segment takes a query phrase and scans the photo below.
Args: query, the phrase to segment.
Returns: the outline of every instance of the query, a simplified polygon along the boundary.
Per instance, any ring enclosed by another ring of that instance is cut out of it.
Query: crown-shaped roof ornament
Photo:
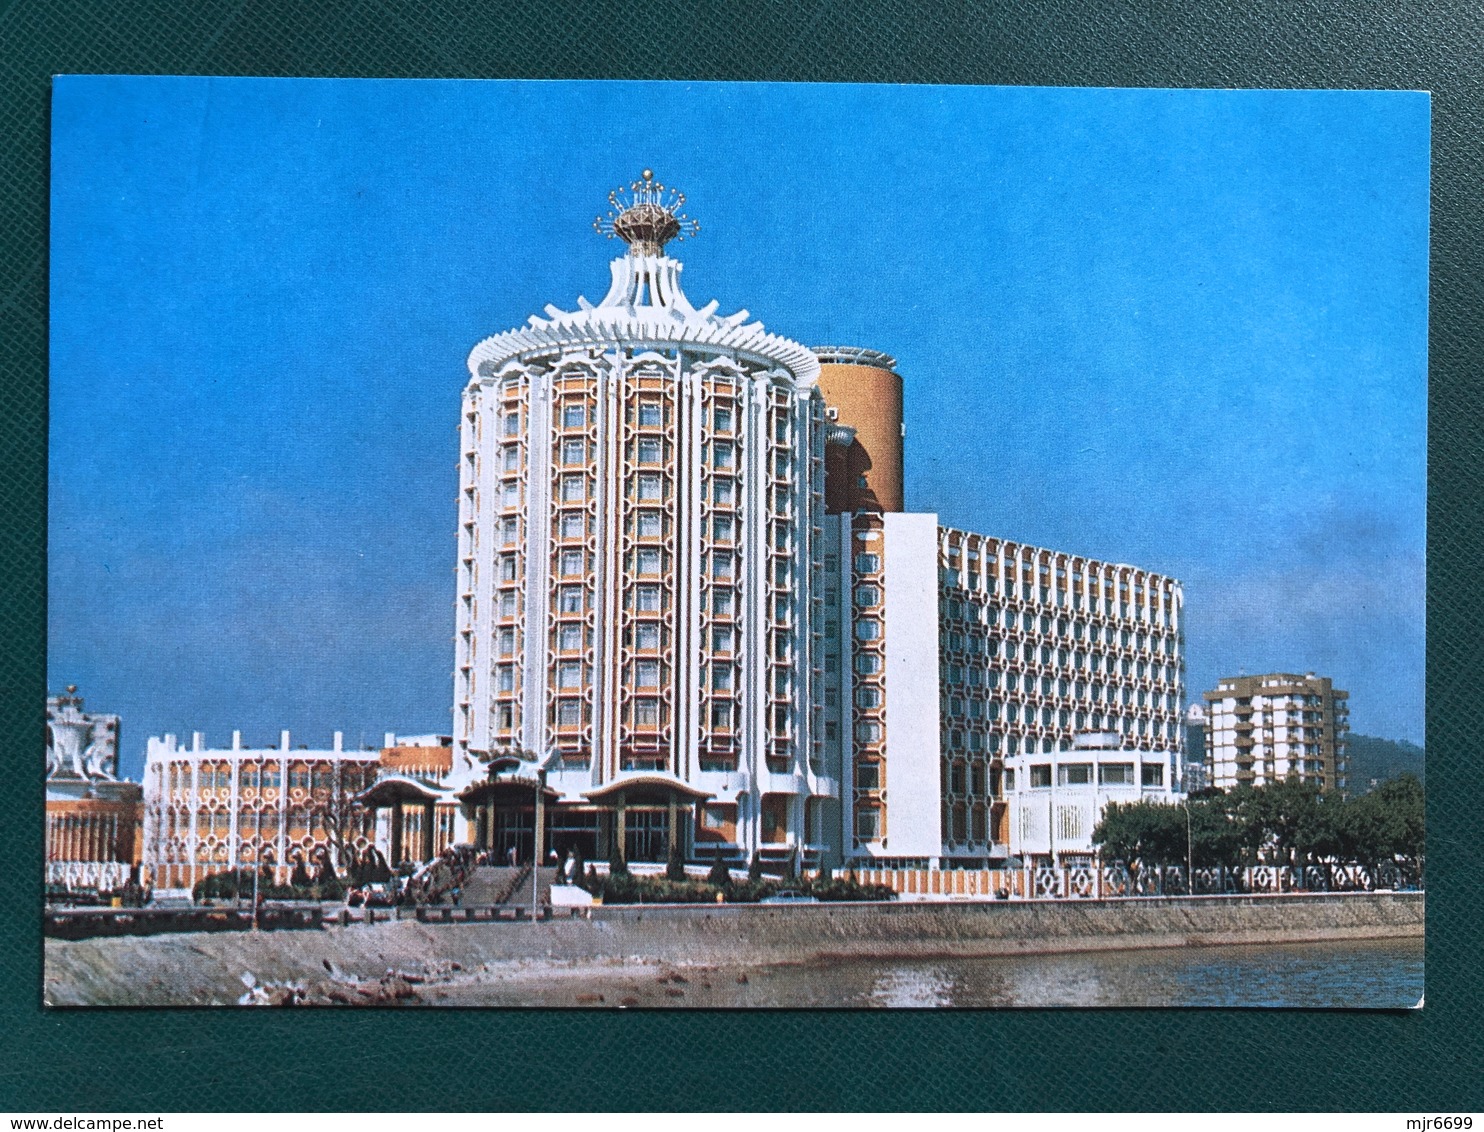
[[[639,180],[635,180],[627,189],[619,187],[608,194],[609,208],[607,215],[596,217],[593,225],[596,232],[610,239],[617,237],[627,242],[631,256],[658,256],[663,254],[665,244],[671,240],[680,241],[699,233],[699,223],[681,211],[686,199],[684,193],[655,181],[652,170],[644,169]]]

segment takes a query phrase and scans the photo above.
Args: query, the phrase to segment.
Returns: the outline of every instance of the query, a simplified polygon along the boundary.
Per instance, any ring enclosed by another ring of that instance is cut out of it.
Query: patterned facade
[[[1344,792],[1348,786],[1345,736],[1348,731],[1348,693],[1334,688],[1330,677],[1275,673],[1222,679],[1217,688],[1202,695],[1206,705],[1205,756],[1211,784],[1224,790],[1241,785],[1265,785],[1294,776],[1327,792]]]
[[[297,861],[311,869],[318,853],[325,850],[339,869],[373,844],[394,864],[404,860],[422,861],[458,839],[457,807],[448,801],[380,811],[357,797],[386,778],[403,778],[413,769],[432,778],[448,773],[449,748],[396,740],[388,734],[385,748],[346,749],[338,731],[330,750],[292,746],[290,733],[284,730],[276,747],[248,747],[235,731],[231,748],[206,748],[202,733],[195,733],[189,746],[179,744],[174,734],[148,740],[144,784],[144,864],[156,889],[187,889],[207,875],[240,867],[269,866],[276,880],[287,882]]]
[[[731,855],[801,849],[818,738],[815,624],[823,511],[825,418],[815,355],[796,343],[766,333],[743,312],[726,317],[691,306],[680,287],[681,266],[650,239],[635,238],[612,266],[611,288],[602,302],[531,319],[529,327],[486,339],[471,352],[463,404],[454,730],[455,771],[476,784],[501,756],[544,765],[555,799],[551,844],[647,860],[702,846]],[[493,807],[486,833],[492,847],[528,845],[530,796],[512,788]],[[649,180],[634,186],[640,197],[655,190]]]

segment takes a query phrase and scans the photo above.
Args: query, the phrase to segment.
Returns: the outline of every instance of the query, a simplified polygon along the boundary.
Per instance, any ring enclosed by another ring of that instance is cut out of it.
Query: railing
[[[100,891],[121,890],[130,878],[131,866],[125,862],[81,861],[53,861],[46,864],[45,880],[47,884],[72,889],[94,889]]]
[[[974,899],[1112,899],[1162,896],[1275,894],[1293,892],[1345,892],[1423,889],[1422,871],[1402,863],[1387,863],[1374,867],[1360,865],[1254,866],[1239,868],[1198,868],[1188,883],[1184,866],[1167,866],[1132,869],[1117,863],[1110,865],[1084,865],[981,870],[938,869],[834,869],[834,876],[853,875],[860,884],[887,886],[899,894]]]

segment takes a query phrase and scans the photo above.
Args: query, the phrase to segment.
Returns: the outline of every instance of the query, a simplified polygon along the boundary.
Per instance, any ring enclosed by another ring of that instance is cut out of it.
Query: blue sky
[[[907,389],[907,505],[958,526],[1174,574],[1186,583],[1189,696],[1238,671],[1318,670],[1349,690],[1355,731],[1423,741],[1428,98],[1418,93],[1148,91],[741,84],[427,82],[69,77],[56,80],[53,113],[49,685],[80,684],[90,706],[124,715],[125,770],[138,773],[146,736],[170,730],[267,743],[285,726],[316,746],[340,728],[350,741],[449,728],[458,405],[469,347],[551,304],[601,298],[616,246],[590,230],[609,190],[647,167],[686,191],[701,236],[675,246],[691,301],[749,310],[772,330],[810,344],[866,345],[897,356]]]

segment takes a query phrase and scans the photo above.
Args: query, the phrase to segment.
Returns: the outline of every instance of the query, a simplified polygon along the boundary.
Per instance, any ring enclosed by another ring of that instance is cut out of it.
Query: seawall
[[[353,977],[377,978],[390,968],[440,974],[498,969],[548,970],[567,965],[692,965],[755,966],[861,958],[947,958],[1422,937],[1426,899],[1422,893],[1361,893],[1357,894],[1151,898],[1111,901],[1018,901],[983,903],[631,906],[598,907],[587,916],[532,923],[422,924],[410,920],[367,926],[330,927],[321,932],[204,933],[46,941],[46,1002],[55,1005],[231,1003],[242,993],[241,974],[250,971],[261,983],[322,978],[329,967]]]

